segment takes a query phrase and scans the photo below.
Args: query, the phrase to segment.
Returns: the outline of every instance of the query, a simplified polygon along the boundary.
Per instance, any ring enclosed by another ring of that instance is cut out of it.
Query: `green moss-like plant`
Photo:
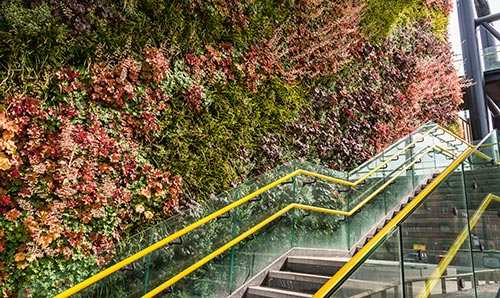
[[[366,6],[364,16],[362,22],[363,32],[372,40],[376,42],[380,42],[390,35],[395,29],[417,23],[423,20],[430,20],[432,24],[432,30],[439,38],[444,39],[446,35],[446,30],[448,22],[446,14],[437,10],[429,8],[420,0],[368,0]]]
[[[163,146],[155,146],[151,153],[160,164],[167,163],[181,173],[186,184],[199,195],[221,191],[250,173],[255,165],[250,162],[259,151],[261,138],[276,132],[284,133],[282,128],[287,124],[297,120],[300,111],[304,109],[307,103],[303,89],[300,85],[294,86],[289,85],[277,79],[260,94],[253,94],[246,89],[234,84],[227,86],[223,89],[207,92],[206,99],[210,104],[205,112],[194,114],[185,106],[182,96],[177,96],[173,103],[175,113],[165,116],[161,123],[164,134],[162,141]]]

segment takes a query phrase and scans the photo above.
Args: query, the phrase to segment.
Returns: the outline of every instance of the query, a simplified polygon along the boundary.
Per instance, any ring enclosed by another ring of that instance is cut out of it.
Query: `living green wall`
[[[48,296],[60,290],[57,276],[66,275],[79,280],[109,263],[118,243],[132,234],[167,218],[194,202],[209,202],[211,196],[292,159],[305,159],[339,170],[348,170],[425,122],[452,123],[461,101],[461,81],[453,68],[445,31],[450,2],[444,1],[355,0],[346,1],[298,0],[209,1],[185,0],[161,1],[76,1],[12,1],[0,1],[0,125],[3,138],[0,144],[0,288],[5,297],[19,295]],[[46,289],[44,293],[31,293],[30,287],[34,282]]]

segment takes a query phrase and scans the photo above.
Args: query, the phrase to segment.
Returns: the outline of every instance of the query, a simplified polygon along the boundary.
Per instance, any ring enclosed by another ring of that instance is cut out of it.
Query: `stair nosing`
[[[278,289],[269,287],[259,286],[251,286],[246,290],[249,291],[253,290],[260,291],[273,292],[279,294],[290,295],[291,297],[295,296],[296,297],[305,297],[309,298],[313,296],[312,295],[299,292],[290,291],[288,290]]]
[[[320,280],[326,280],[321,282],[323,282],[323,283],[330,279],[332,277],[328,276],[315,274],[304,273],[300,272],[287,271],[271,270],[273,271],[269,271],[268,275],[268,279],[269,277],[273,278],[286,279],[282,277],[284,275],[302,277],[314,278]],[[297,280],[295,279],[288,279],[291,280]]]

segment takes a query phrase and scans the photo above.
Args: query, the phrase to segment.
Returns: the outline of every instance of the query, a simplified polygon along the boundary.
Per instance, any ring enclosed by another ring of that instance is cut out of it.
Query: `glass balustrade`
[[[339,216],[297,208],[291,209],[248,237],[241,241],[237,245],[226,250],[177,283],[167,290],[177,293],[173,296],[200,297],[217,297],[228,295],[245,284],[253,276],[292,248],[303,247],[310,249],[331,249],[348,251],[361,240],[370,229],[382,220],[390,210],[396,208],[402,197],[410,196],[416,185],[424,185],[430,177],[451,162],[452,158],[439,152],[424,151],[417,154],[383,178],[377,179],[366,192],[357,197],[351,197],[357,204],[350,207],[360,206],[358,211],[348,216]],[[315,206],[319,205],[323,208],[342,210],[343,203],[335,199],[331,192],[325,192],[322,183],[310,181],[309,177],[299,177],[289,188],[297,187],[294,202],[307,203],[314,197]],[[186,258],[193,262],[200,260],[209,253],[199,248],[190,251],[196,252]],[[244,231],[235,224],[233,238]],[[165,282],[172,275],[154,274]],[[243,218],[240,214],[226,220],[237,222]],[[214,243],[207,232],[205,242]],[[289,190],[283,195],[292,197]],[[255,215],[254,210],[248,213]],[[374,191],[379,192],[373,196]]]
[[[479,151],[495,157],[493,161],[474,155],[467,159],[449,175],[401,222],[397,225],[392,233],[375,246],[358,268],[349,274],[347,280],[337,285],[331,293],[329,297],[420,297],[498,297],[500,292],[500,198],[494,195],[500,193],[500,168],[495,162],[498,152],[497,136],[495,132],[484,142]]]
[[[498,46],[492,46],[494,47],[489,47],[483,50],[482,53],[484,66],[484,70],[486,71],[490,71],[495,70],[500,68],[500,47]]]
[[[144,230],[123,242],[117,250],[115,263],[175,233],[220,209],[299,169],[306,171],[299,175],[282,180],[280,184],[267,190],[179,237],[157,250],[142,257],[79,293],[82,297],[139,297],[192,266],[232,240],[292,204],[297,204],[343,211],[343,215],[322,214],[315,211],[293,208],[237,244],[219,255],[174,284],[169,290],[181,293],[187,289],[209,287],[217,295],[235,290],[272,260],[293,247],[327,248],[347,251],[353,248],[373,226],[383,219],[386,214],[397,207],[402,198],[410,197],[415,189],[449,164],[455,156],[464,151],[468,147],[462,141],[431,122],[414,133],[402,139],[350,173],[337,172],[311,163],[294,161],[266,173],[217,196],[207,199],[207,204],[185,206],[184,210],[168,220]],[[351,187],[327,181],[317,174],[348,180],[356,185]],[[79,280],[62,276],[57,287],[66,289]],[[31,290],[36,291],[36,283]]]

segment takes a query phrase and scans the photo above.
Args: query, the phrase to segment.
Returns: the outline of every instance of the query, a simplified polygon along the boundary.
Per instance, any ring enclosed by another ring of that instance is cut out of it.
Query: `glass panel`
[[[499,160],[499,153],[498,138],[497,133],[494,132],[483,142],[479,149],[479,154],[473,154],[468,160],[471,166],[466,170],[477,168],[481,168],[494,167]]]
[[[483,55],[484,67],[485,71],[495,70],[496,69],[500,68],[500,47],[498,46],[492,46],[494,47],[490,47],[483,50]]]
[[[465,185],[468,198],[471,234],[471,243],[473,254],[476,284],[478,296],[483,297],[495,297],[499,291],[500,273],[500,202],[494,197],[489,196],[489,194],[500,194],[500,168],[490,166],[476,167],[474,169],[466,172],[465,179]],[[477,222],[474,218],[478,218]]]
[[[443,128],[439,127],[431,134],[435,139],[428,138],[428,144],[437,145],[443,147],[452,151],[453,153],[458,154],[466,150],[468,146],[461,138],[457,138],[456,136],[451,134]]]
[[[414,185],[423,185],[431,175],[450,162],[449,158],[439,152],[435,154],[429,150],[420,152],[401,167],[375,183],[376,189],[372,189],[363,197],[357,198],[357,203],[367,199],[373,191],[380,188],[380,193],[351,218],[346,219],[342,217],[313,213],[299,210],[290,212],[252,238],[242,242],[215,260],[204,266],[193,275],[175,285],[175,289],[184,295],[191,296],[198,296],[201,291],[207,295],[227,295],[242,285],[255,274],[287,251],[293,247],[347,249],[364,237],[370,228],[383,219],[388,212],[398,206],[403,197],[414,191]],[[331,186],[319,181],[313,181],[308,177],[296,179],[295,186],[300,188],[297,192],[299,198],[298,202],[310,202],[325,208],[335,208],[342,205],[332,199]],[[251,215],[259,212],[250,212]],[[199,254],[199,259],[204,255]],[[241,219],[241,215],[235,218]]]
[[[287,205],[293,202],[295,188],[292,180],[273,189],[238,207],[215,220],[211,221],[176,240],[164,247],[124,268],[101,281],[96,285],[85,290],[79,295],[83,296],[116,297],[117,292],[122,297],[139,297],[180,272],[203,257],[232,239],[237,235],[255,225]],[[162,223],[144,231],[125,241],[116,260],[120,260],[152,244],[202,218],[253,191],[293,171],[294,167],[287,165],[276,169],[219,196],[210,198],[210,204],[194,206]]]
[[[296,203],[331,209],[350,211],[360,203],[370,198],[370,203],[349,219],[336,216],[315,215],[299,216],[300,221],[295,221],[292,215],[287,215],[291,220],[288,224],[287,236],[290,240],[286,246],[278,243],[276,247],[263,247],[273,252],[266,254],[273,257],[294,245],[317,247],[324,247],[347,250],[360,240],[366,233],[405,197],[409,195],[439,169],[449,164],[451,158],[437,149],[436,144],[457,154],[465,148],[464,144],[435,125],[430,123],[387,149],[349,174],[339,172],[324,168],[314,164],[294,161],[247,182],[229,191],[207,199],[208,203],[195,206],[190,206],[179,214],[126,240],[118,249],[116,262],[178,231],[192,223],[299,168],[326,175],[355,181],[362,178],[363,182],[353,188],[344,187],[311,177],[298,177],[264,193],[215,220],[207,223],[164,247],[126,267],[92,287],[84,291],[81,296],[122,296],[134,297],[139,296],[172,277],[240,234],[292,203]],[[231,289],[242,280],[234,269],[242,267],[249,272],[254,272],[251,265],[238,265],[241,259],[234,250],[245,250],[233,248],[233,257],[223,256],[205,267],[218,268],[206,272],[220,272],[216,276],[228,276],[221,280],[210,277],[211,283],[226,284],[220,288]],[[330,227],[328,237],[308,230],[301,230],[302,226],[309,227]],[[76,280],[61,277],[60,288],[68,288]],[[294,215],[304,211],[294,211]],[[238,246],[246,247],[244,242]],[[370,197],[374,191],[378,194]]]
[[[174,287],[174,297],[220,297],[228,295],[243,285],[258,273],[294,247],[321,248],[331,248],[339,245],[343,240],[336,231],[341,223],[339,217],[335,216],[308,212],[300,210],[292,210],[267,226],[263,230],[237,245],[231,249],[178,283]]]
[[[389,176],[383,178],[377,184],[377,188],[374,188],[364,196],[361,196],[354,201],[356,204],[365,200],[371,197],[373,192],[382,187],[386,188],[377,196],[372,199],[367,205],[360,209],[358,213],[347,219],[347,228],[349,237],[348,241],[351,247],[356,245],[360,240],[382,220],[390,213],[398,209],[403,199],[413,197],[416,188],[427,184],[432,175],[438,172],[451,163],[451,158],[439,152],[424,150],[414,156],[409,163],[405,164]],[[351,210],[356,205],[352,204]]]
[[[426,293],[433,297],[440,297],[445,294],[457,296],[460,292],[460,297],[474,297],[473,284],[472,265],[468,233],[467,209],[462,178],[462,173],[459,169],[453,173],[435,189],[415,211],[402,223],[404,275],[407,297],[426,297]]]
[[[432,130],[436,129],[437,125],[433,123],[429,123],[424,125],[409,135],[399,140],[373,157],[349,172],[349,177],[353,178],[353,174],[354,175],[362,173],[366,173],[378,166],[379,164],[384,162],[386,158],[391,157],[396,155],[403,149],[414,141],[419,142],[425,138],[425,134],[429,133]]]
[[[339,289],[334,292],[330,297],[385,297],[389,298],[396,297],[402,297],[401,276],[400,243],[398,229],[377,247],[367,260],[343,283]]]

